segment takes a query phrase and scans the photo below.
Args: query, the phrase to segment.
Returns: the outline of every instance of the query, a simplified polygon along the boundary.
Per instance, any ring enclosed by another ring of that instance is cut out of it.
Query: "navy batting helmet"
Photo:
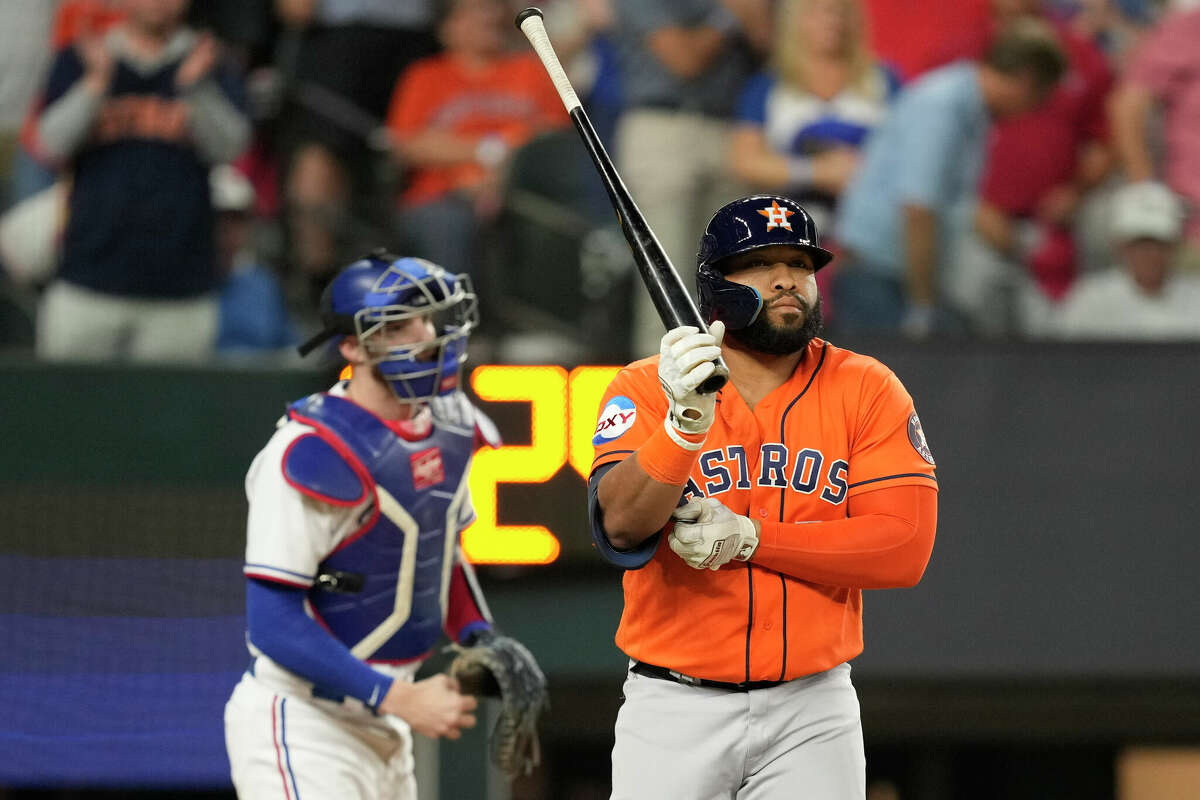
[[[373,363],[401,400],[423,400],[452,391],[457,385],[460,365],[466,360],[466,340],[478,322],[477,301],[469,276],[449,273],[437,265],[420,258],[401,258],[378,250],[346,267],[327,286],[321,298],[322,330],[299,348],[303,356],[328,339],[342,334],[357,337]],[[417,317],[429,317],[435,328],[435,339],[400,345],[386,345],[373,335],[387,324]]]
[[[757,318],[762,306],[762,299],[757,290],[726,280],[719,263],[732,256],[758,249],[778,245],[795,246],[810,254],[815,269],[820,269],[832,260],[833,254],[820,246],[816,226],[809,214],[795,201],[779,195],[753,195],[736,200],[719,209],[710,220],[702,237],[697,257],[697,279],[701,312],[707,321],[721,319],[729,329],[746,328]]]

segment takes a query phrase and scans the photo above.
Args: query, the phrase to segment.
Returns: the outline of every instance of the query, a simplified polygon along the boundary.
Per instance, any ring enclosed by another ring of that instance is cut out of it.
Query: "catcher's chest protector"
[[[316,618],[360,659],[378,661],[410,661],[427,653],[439,640],[460,519],[468,499],[467,470],[473,451],[473,432],[434,425],[429,435],[415,442],[397,435],[374,415],[354,403],[331,395],[314,395],[290,406],[288,416],[316,428],[322,438],[334,446],[328,457],[344,459],[365,483],[370,501],[359,519],[360,527],[320,564],[321,573],[347,572],[363,578],[361,590],[350,593],[330,592],[317,585],[310,590],[308,600]]]

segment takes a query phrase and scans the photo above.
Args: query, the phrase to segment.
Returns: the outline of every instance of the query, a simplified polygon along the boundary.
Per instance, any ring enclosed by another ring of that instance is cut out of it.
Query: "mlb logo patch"
[[[433,447],[411,454],[410,459],[411,472],[414,488],[419,491],[443,483],[445,475],[441,453],[439,448]]]
[[[616,396],[609,401],[601,412],[594,434],[593,445],[600,445],[619,437],[632,427],[636,419],[636,408],[632,400],[624,396]]]

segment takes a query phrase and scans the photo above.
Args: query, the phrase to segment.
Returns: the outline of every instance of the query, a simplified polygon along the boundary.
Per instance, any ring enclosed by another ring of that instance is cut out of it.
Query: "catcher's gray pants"
[[[833,669],[768,688],[742,692],[688,686],[630,672],[624,684],[625,700],[616,718],[611,800],[778,800],[782,798],[810,800],[862,800],[865,796],[865,758],[857,695],[850,679],[850,665],[842,664]]]

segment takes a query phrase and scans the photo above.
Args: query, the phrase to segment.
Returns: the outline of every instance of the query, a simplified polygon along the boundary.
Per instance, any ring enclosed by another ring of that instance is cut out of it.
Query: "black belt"
[[[774,687],[786,682],[765,680],[761,681],[747,681],[738,683],[712,680],[693,677],[662,667],[638,661],[630,668],[633,673],[648,677],[671,681],[684,685],[741,692]]]

